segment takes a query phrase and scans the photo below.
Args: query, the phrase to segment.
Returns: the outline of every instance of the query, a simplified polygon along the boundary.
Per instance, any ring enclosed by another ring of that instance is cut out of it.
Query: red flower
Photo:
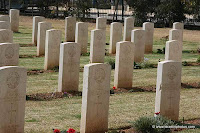
[[[159,112],[154,113],[157,115],[158,115],[161,113]]]
[[[76,131],[74,129],[70,128],[67,132],[68,133],[75,133]]]
[[[113,89],[114,90],[117,88],[114,86]]]
[[[60,130],[58,129],[54,129],[53,132],[56,133],[60,133]]]

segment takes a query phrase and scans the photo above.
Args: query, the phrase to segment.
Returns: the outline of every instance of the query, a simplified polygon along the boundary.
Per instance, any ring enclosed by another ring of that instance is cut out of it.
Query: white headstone
[[[143,22],[143,30],[145,30],[145,53],[148,53],[146,54],[151,53],[152,53],[153,49],[153,44],[154,30],[154,23],[149,22],[145,22],[144,24]]]
[[[92,30],[91,32],[91,36],[90,51],[90,63],[104,63],[105,51],[105,47],[106,37],[105,32],[104,30],[96,29],[97,30]]]
[[[169,33],[169,41],[176,40],[181,41],[179,42],[183,42],[183,34],[182,30],[172,29],[171,29]]]
[[[109,105],[110,87],[110,83],[111,69],[110,65],[106,64],[98,63],[92,63],[84,66],[83,88],[82,101],[81,120],[81,124],[80,133],[104,133],[108,131],[108,119]]]
[[[122,39],[122,27],[123,25],[121,23],[117,22],[113,22],[112,24],[111,22],[110,35],[110,44],[109,53],[111,54],[115,54],[116,52],[116,43],[121,41]]]
[[[140,30],[136,29],[138,30],[132,30],[132,33],[131,42],[135,43],[134,44],[134,61],[137,62],[142,62],[144,59],[145,43],[145,32],[144,30]]]
[[[80,44],[81,46],[81,54],[87,53],[88,39],[88,23],[81,22],[77,22],[79,23],[76,23],[76,31],[75,42]]]
[[[32,34],[32,43],[37,45],[37,41],[38,27],[38,23],[43,21],[46,19],[43,17],[39,16],[35,16],[33,17],[33,21]]]
[[[10,23],[10,17],[7,15],[0,15],[0,21],[5,21]]]
[[[79,85],[79,78],[80,54],[81,48],[80,44],[72,42],[65,42],[67,43],[62,43],[60,47],[60,55],[59,72],[58,90],[60,92],[67,92],[74,91],[78,91]]]
[[[76,23],[76,18],[74,17],[66,17],[65,20],[65,41],[68,42],[75,42],[75,37]]]
[[[20,11],[16,9],[10,9],[10,14],[9,12],[11,26],[11,30],[14,32],[18,32],[19,30],[19,15]]]
[[[9,29],[10,31],[11,27],[10,22],[4,21],[0,21],[0,29]]]
[[[169,32],[169,41],[175,40],[179,40],[177,41],[181,42],[180,49],[183,49],[183,30],[173,29],[172,28]]]
[[[182,49],[182,44],[181,42],[176,40],[171,40],[173,41],[168,41],[166,42],[165,53],[165,60],[172,60],[182,62],[182,51],[181,47]]]
[[[178,121],[179,113],[180,92],[181,86],[181,72],[182,64],[181,62],[169,61],[158,62],[157,77],[156,92],[155,111],[156,112],[160,112],[161,115],[166,117],[172,120]]]
[[[62,31],[53,29],[49,30],[47,30],[46,33],[45,50],[45,57],[44,70],[48,70],[54,68],[54,67],[59,66],[59,59],[60,49],[60,45],[62,37]]]
[[[107,19],[102,17],[98,17],[97,19],[96,17],[96,29],[100,29],[106,31],[106,29]]]
[[[0,67],[0,110],[1,108],[0,115],[0,133],[24,133],[24,123],[25,111],[26,91],[26,86],[27,74],[26,69],[14,66],[8,66],[4,67]]]
[[[173,22],[173,29],[178,29],[183,30],[184,28],[184,24],[179,22],[175,22],[174,24]]]
[[[51,23],[47,22],[39,22],[38,25],[38,30],[37,45],[37,56],[40,56],[45,54],[45,46],[46,32],[47,30],[51,29],[52,25]]]
[[[19,46],[18,44],[6,43],[0,43],[0,67],[5,66],[17,66],[19,61]]]
[[[123,41],[131,41],[131,32],[134,28],[134,18],[132,17],[127,17],[126,19],[125,17],[124,24],[124,32]]]
[[[0,43],[5,43],[10,42],[8,43],[13,43],[13,32],[11,30],[7,29],[0,29]]]
[[[115,87],[120,88],[131,88],[132,86],[133,73],[134,59],[134,46],[132,42],[124,41],[120,42],[118,42],[117,45],[116,53],[115,66],[114,84]]]

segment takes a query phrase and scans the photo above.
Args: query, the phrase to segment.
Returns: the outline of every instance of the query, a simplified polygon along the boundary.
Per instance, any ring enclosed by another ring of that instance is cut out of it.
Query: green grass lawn
[[[25,128],[25,132],[30,133],[51,133],[53,128],[58,128],[62,129],[73,128],[79,131],[81,114],[81,96],[69,98],[57,99],[50,101],[27,101],[26,105]],[[131,93],[123,93],[115,94],[110,97],[109,124],[109,129],[116,129],[123,127],[130,126],[130,122],[135,120],[142,116],[154,116],[155,94],[154,92],[133,92]],[[20,33],[14,33],[14,42],[20,44],[20,61],[19,66],[27,68],[28,71],[35,70],[43,70],[44,64],[44,57],[36,57],[36,46],[30,46],[32,38],[32,31],[30,22],[32,21],[30,17],[26,17],[27,22],[23,21],[20,25]],[[181,90],[180,117],[180,121],[184,117],[185,120],[200,118],[200,88],[196,89],[192,88],[186,88]],[[48,92],[53,92],[57,90],[58,76],[58,72],[46,72],[36,75],[29,75],[27,85],[27,94],[43,93]],[[155,86],[156,84],[157,68],[146,68],[144,69],[133,69],[133,87],[150,86]],[[199,55],[196,51],[200,41],[200,37],[198,41],[192,42],[184,39],[183,52],[183,61],[192,62],[196,62]],[[182,83],[200,83],[200,66],[183,66],[182,73]],[[149,59],[149,63],[156,65],[159,60],[164,61],[164,54],[157,54],[157,49],[162,49],[165,45],[166,40],[155,37],[154,43],[153,54],[148,54],[144,56]],[[60,22],[64,23],[64,20],[47,20],[55,23],[53,28],[61,29],[63,32],[63,39],[64,37],[64,25],[59,25]],[[81,62],[80,67],[82,68],[89,63],[89,56],[81,56]],[[82,91],[83,72],[80,72],[80,81],[79,90]],[[111,77],[111,88],[113,87],[114,75],[114,70],[112,70]],[[108,25],[106,42],[109,43],[109,27]],[[200,130],[186,130],[182,133],[191,132],[200,132]],[[116,57],[114,56],[106,56],[104,60],[113,59]],[[90,24],[89,30],[93,29],[95,24]],[[106,49],[110,48],[107,44]],[[89,37],[89,43],[90,41],[90,35]]]

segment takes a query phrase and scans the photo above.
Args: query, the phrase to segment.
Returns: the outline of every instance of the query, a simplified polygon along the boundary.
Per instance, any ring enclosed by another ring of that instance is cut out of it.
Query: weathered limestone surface
[[[111,22],[110,35],[110,44],[109,53],[111,54],[115,54],[116,52],[116,43],[121,41],[122,37],[122,27],[123,25],[121,23],[117,22],[113,22],[112,24]]]
[[[52,25],[51,23],[47,22],[39,22],[38,25],[38,35],[37,39],[38,37],[37,42],[37,56],[40,56],[45,54],[45,47],[46,33],[47,30],[51,29]]]
[[[106,29],[107,19],[102,17],[98,17],[97,19],[96,17],[96,29],[100,29],[106,31]]]
[[[131,88],[132,86],[133,73],[134,59],[134,46],[132,42],[124,41],[120,42],[118,42],[117,45],[116,55],[115,64],[115,69],[114,82],[114,86],[117,88]]]
[[[144,30],[140,30],[136,29],[138,30],[132,30],[132,35],[131,42],[135,43],[134,44],[134,61],[137,62],[142,62],[144,59],[145,43],[145,32]]]
[[[11,27],[10,22],[4,21],[0,21],[0,29],[9,29],[10,31]]]
[[[92,30],[91,32],[91,36],[90,51],[90,63],[104,63],[105,52],[105,48],[106,36],[104,30],[96,29],[97,30]]]
[[[145,22],[144,24],[143,22],[143,30],[145,30],[145,53],[147,54],[152,53],[153,49],[153,43],[154,29],[154,23],[149,22]]]
[[[106,64],[98,63],[92,63],[94,64],[89,64],[84,66],[83,92],[82,101],[81,120],[81,124],[80,133],[104,133],[108,131],[108,119],[109,105],[110,87],[110,83],[111,69],[110,65]]]
[[[87,53],[88,39],[88,23],[83,22],[79,22],[77,23],[76,24],[76,33],[75,42],[81,44],[81,54],[83,54]]]
[[[173,41],[167,41],[165,49],[165,60],[172,60],[182,62],[182,44],[181,42],[176,40],[171,40]]]
[[[46,33],[45,51],[45,57],[44,70],[48,70],[53,68],[57,66],[59,66],[59,60],[60,50],[60,46],[62,35],[62,31],[53,29],[49,30],[47,30]]]
[[[80,54],[81,48],[80,44],[72,42],[64,42],[66,43],[62,43],[60,47],[60,56],[59,73],[58,90],[59,92],[63,92],[78,91],[79,85],[79,78]]]
[[[9,14],[10,18],[11,30],[14,32],[18,32],[19,30],[19,15],[20,11],[16,9],[10,9],[10,13]]]
[[[0,21],[5,21],[10,23],[10,17],[7,15],[0,15]]]
[[[34,16],[33,18],[33,22],[32,35],[32,43],[37,45],[37,41],[38,27],[38,23],[43,21],[46,19],[44,17],[40,16]]]
[[[0,67],[5,66],[17,66],[19,61],[19,46],[18,44],[6,43],[0,43]]]
[[[76,18],[74,17],[66,17],[65,20],[65,41],[68,42],[75,42],[75,37],[76,23]]]
[[[10,42],[8,43],[13,43],[13,31],[12,31],[8,29],[0,29],[0,43],[5,43]]]
[[[179,40],[177,41],[181,42],[180,49],[183,49],[183,45],[182,47],[183,43],[183,31],[182,30],[172,29],[171,29],[169,33],[169,41],[175,40]]]
[[[184,24],[179,22],[175,22],[174,24],[173,22],[173,29],[178,29],[183,30],[184,28]]]
[[[131,32],[134,28],[134,18],[132,17],[127,17],[126,19],[125,17],[124,26],[124,32],[123,41],[131,41]]]
[[[26,91],[26,87],[27,73],[26,69],[14,66],[8,66],[4,67],[0,67],[0,110],[1,108],[0,115],[0,133],[24,133],[24,123],[25,111]]]
[[[156,92],[155,111],[156,112],[160,112],[161,115],[173,120],[178,121],[179,113],[180,94],[181,84],[181,74],[182,64],[181,62],[169,61],[158,62],[157,77]]]

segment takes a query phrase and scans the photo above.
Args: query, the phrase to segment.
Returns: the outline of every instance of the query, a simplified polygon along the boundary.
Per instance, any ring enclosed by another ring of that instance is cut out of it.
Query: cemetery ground
[[[170,28],[155,28],[153,50],[153,54],[144,54],[147,61],[141,64],[142,69],[133,69],[133,89],[119,89],[115,90],[115,94],[110,95],[109,122],[109,130],[127,128],[131,126],[134,121],[143,116],[154,116],[155,98],[155,90],[157,70],[157,64],[159,60],[164,62],[164,54],[157,52],[159,48],[161,53],[167,40]],[[81,104],[82,96],[73,96],[69,98],[69,97],[47,100],[37,100],[39,101],[29,100],[26,102],[25,125],[25,132],[32,133],[40,132],[41,133],[51,133],[53,128],[66,129],[73,128],[79,131],[81,114]],[[20,61],[19,65],[28,69],[27,95],[33,95],[31,94],[54,92],[57,90],[58,78],[58,68],[48,71],[44,71],[44,56],[40,57],[36,57],[36,46],[32,45],[32,17],[28,17],[20,16],[20,24],[19,33],[14,33],[14,42],[20,44]],[[180,121],[184,118],[185,121],[190,120],[199,120],[196,124],[200,125],[200,64],[197,63],[197,59],[200,55],[197,51],[198,45],[200,45],[200,31],[184,30],[184,37],[183,52],[182,85],[180,107],[180,115],[179,119]],[[83,66],[89,63],[89,57],[88,54],[81,56],[80,71],[80,80],[79,91],[82,91],[83,75]],[[62,30],[62,42],[64,39],[64,20],[55,20],[45,19],[52,23],[53,28]],[[105,62],[111,62],[115,60],[115,55],[105,55]],[[89,23],[89,43],[90,41],[90,31],[95,28],[95,23]],[[109,43],[109,38],[110,30],[109,25],[107,25],[106,42]],[[113,88],[114,74],[114,69],[112,69],[111,76],[111,89]],[[200,132],[200,128],[195,130],[184,130],[180,132]],[[107,53],[110,45],[106,45]],[[141,29],[141,27],[137,27],[134,29]],[[89,51],[89,44],[88,46],[88,53]]]

